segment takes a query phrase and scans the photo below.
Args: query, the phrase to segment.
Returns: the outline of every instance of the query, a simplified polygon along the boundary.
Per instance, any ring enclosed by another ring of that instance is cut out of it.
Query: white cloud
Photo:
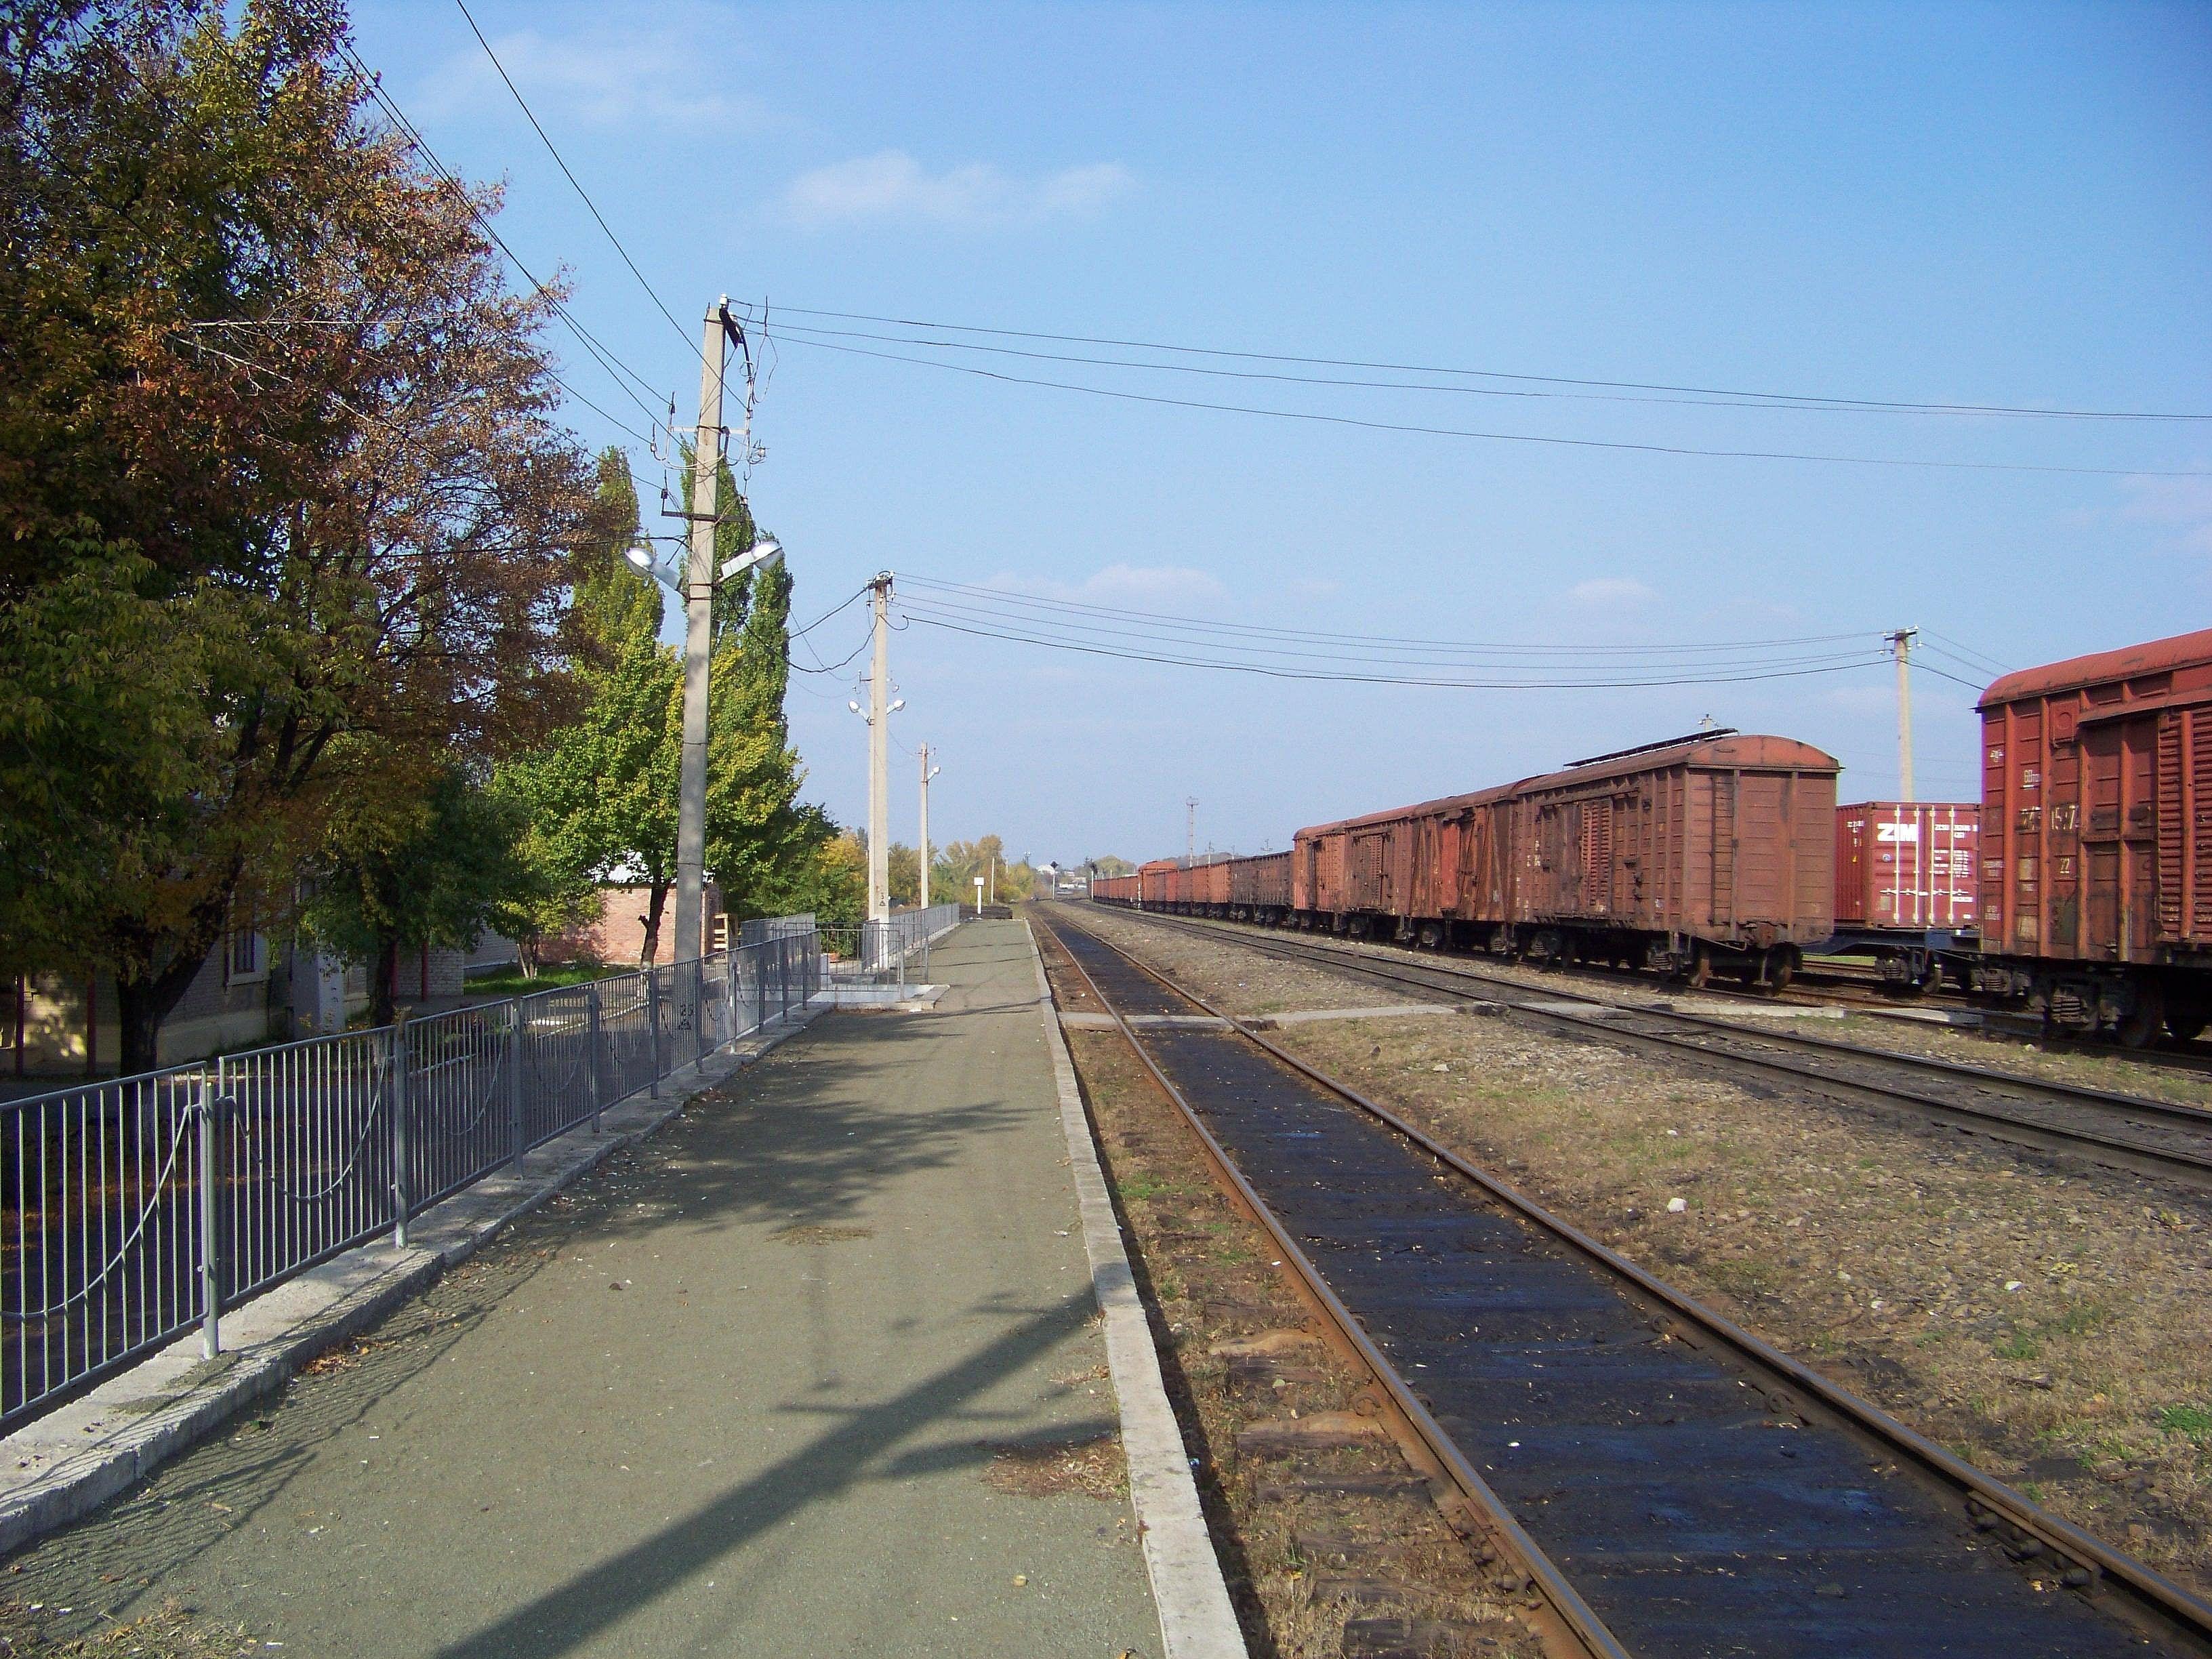
[[[1656,598],[1652,589],[1638,580],[1625,577],[1589,578],[1577,583],[1570,591],[1569,597],[1577,603],[1603,605],[1631,604]]]
[[[727,67],[714,54],[700,52],[696,40],[666,29],[591,30],[556,39],[530,29],[493,38],[492,49],[558,143],[564,127],[640,125],[690,130],[763,125],[766,114],[759,101],[715,84]],[[424,117],[434,119],[489,112],[521,118],[496,70],[471,38],[466,49],[428,76],[420,100]]]
[[[904,151],[889,150],[813,169],[790,182],[782,195],[787,216],[810,229],[835,224],[894,222],[971,227],[1036,222],[1094,213],[1130,190],[1135,182],[1128,169],[1115,161],[1085,165],[1030,179],[1018,178],[989,163],[970,164],[933,173]]]

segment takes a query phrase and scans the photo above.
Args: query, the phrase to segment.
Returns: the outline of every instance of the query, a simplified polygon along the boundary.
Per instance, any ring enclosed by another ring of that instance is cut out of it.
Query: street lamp
[[[632,565],[679,597],[684,597],[685,560],[672,550],[657,552],[648,546],[634,546],[626,550],[626,557]],[[717,573],[716,582],[730,580],[737,575],[782,556],[782,548],[775,538],[763,538],[746,551],[725,561]]]

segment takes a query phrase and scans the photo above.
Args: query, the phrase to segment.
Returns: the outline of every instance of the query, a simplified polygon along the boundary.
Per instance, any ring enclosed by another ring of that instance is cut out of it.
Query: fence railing
[[[112,1081],[88,1084],[0,1106],[0,1429],[9,1429],[198,1324],[209,1358],[219,1351],[221,1311],[339,1252],[384,1234],[404,1245],[410,1221],[431,1205],[580,1125],[628,1096],[804,1006],[822,987],[821,951],[811,929],[679,963]]]
[[[824,949],[838,957],[831,972],[841,980],[909,978],[927,972],[928,946],[958,926],[962,913],[958,905],[945,904],[893,913],[887,918],[818,929]]]

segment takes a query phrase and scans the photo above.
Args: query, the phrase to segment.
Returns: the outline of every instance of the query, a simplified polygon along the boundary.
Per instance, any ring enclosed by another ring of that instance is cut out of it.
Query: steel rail
[[[1614,1001],[1583,991],[1545,989],[1463,965],[1403,961],[1360,950],[1133,910],[1149,923],[1197,936],[1228,939],[1262,954],[1334,967],[1375,981],[1434,992],[1454,981],[1486,987],[1488,1000],[1514,1013],[1579,1036],[1593,1036],[1779,1075],[1867,1103],[1893,1108],[1900,1104],[1964,1130],[2045,1151],[2069,1153],[2144,1175],[2212,1189],[2212,1111],[2148,1098],[2028,1078],[1986,1067],[1752,1026],[1665,1008]],[[2010,1093],[2020,1105],[2050,1107],[2139,1121],[2146,1127],[2203,1138],[2201,1149],[2161,1146],[2093,1127],[2038,1121],[1978,1101],[1944,1096],[1907,1083],[1877,1083],[1777,1054],[1746,1050],[1745,1042],[1796,1052],[1830,1062],[1917,1073],[1986,1094]],[[1605,1012],[1585,1014],[1539,1004],[1580,1002]],[[1672,1030],[1637,1029],[1634,1019],[1671,1027]]]
[[[2063,1562],[2062,1580],[2077,1591],[2112,1583],[2127,1591],[2137,1607],[2200,1651],[2212,1651],[2212,1605],[2074,1524],[2049,1514],[2023,1495],[1660,1279],[1445,1146],[1392,1110],[1308,1064],[1124,949],[1079,927],[1077,930],[1301,1076],[1370,1115],[1510,1210],[1652,1298],[1745,1361],[1783,1380],[1963,1498],[1978,1522],[1990,1516]],[[1133,1047],[1138,1039],[1115,1015]]]
[[[1464,1504],[1467,1520],[1516,1561],[1528,1588],[1540,1599],[1556,1627],[1553,1634],[1565,1637],[1590,1659],[1632,1659],[1630,1654],[1523,1528],[1331,1288],[1304,1249],[1235,1164],[1233,1159],[1139,1039],[1126,1018],[1104,995],[1079,959],[1062,945],[1062,953],[1098,1007],[1105,1011],[1138,1060],[1200,1141],[1218,1182],[1267,1234],[1302,1298],[1331,1326],[1336,1346],[1364,1369],[1384,1392],[1403,1432],[1416,1443],[1414,1462],[1430,1463],[1456,1491]],[[1115,953],[1147,973],[1143,965],[1118,950]],[[1046,921],[1057,943],[1059,923]]]

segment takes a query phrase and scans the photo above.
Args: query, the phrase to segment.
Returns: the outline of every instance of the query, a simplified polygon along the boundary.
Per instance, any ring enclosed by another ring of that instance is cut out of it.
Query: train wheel
[[[2154,986],[2144,986],[2139,991],[2129,1012],[2120,1019],[2118,1030],[2118,1040],[2123,1046],[2132,1048],[2146,1048],[2154,1041],[2165,1021],[2164,995]]]
[[[2208,1023],[2208,1015],[2202,1011],[2177,1009],[2170,1009],[2165,1016],[2165,1028],[2175,1041],[2186,1043],[2193,1041],[2201,1035]]]
[[[1777,945],[1767,952],[1765,977],[1767,987],[1778,993],[1785,989],[1794,979],[1797,963],[1795,950],[1787,945]]]
[[[1713,971],[1711,952],[1707,946],[1701,943],[1692,946],[1692,958],[1690,965],[1680,975],[1683,982],[1692,988],[1702,989],[1711,985]]]

